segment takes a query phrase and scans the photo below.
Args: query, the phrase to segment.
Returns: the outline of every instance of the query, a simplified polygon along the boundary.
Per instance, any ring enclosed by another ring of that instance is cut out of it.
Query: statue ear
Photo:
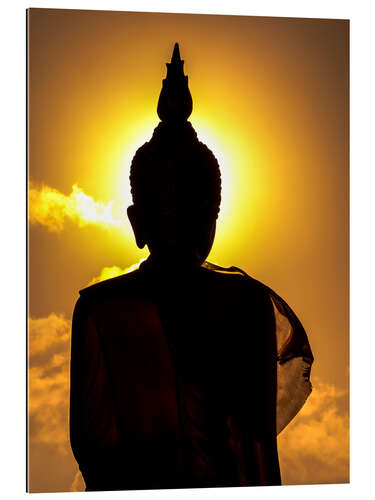
[[[134,233],[137,246],[141,249],[146,245],[146,240],[144,228],[144,224],[143,224],[139,213],[134,205],[128,207],[127,212],[128,217],[132,227]]]

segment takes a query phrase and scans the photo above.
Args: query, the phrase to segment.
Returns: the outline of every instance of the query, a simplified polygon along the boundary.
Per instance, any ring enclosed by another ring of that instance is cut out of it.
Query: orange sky
[[[348,374],[349,370],[348,283],[348,133],[348,64],[349,23],[342,20],[326,20],[31,9],[29,31],[29,195],[30,351],[30,482],[33,491],[55,491],[81,487],[67,440],[67,414],[69,323],[78,291],[107,269],[105,277],[122,271],[148,254],[136,248],[124,211],[130,202],[128,179],[131,158],[137,148],[150,137],[157,123],[156,104],[174,42],[178,40],[195,107],[190,119],[201,140],[213,150],[221,165],[223,178],[223,200],[216,240],[209,259],[223,265],[236,265],[272,287],[293,307],[307,330],[315,359],[311,380],[316,389],[303,411],[279,437],[280,460],[284,483],[339,482],[348,481]]]

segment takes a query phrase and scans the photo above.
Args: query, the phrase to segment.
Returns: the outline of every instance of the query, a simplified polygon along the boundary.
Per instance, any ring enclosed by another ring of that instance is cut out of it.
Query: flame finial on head
[[[164,122],[182,122],[187,120],[191,113],[193,107],[192,98],[188,86],[188,76],[184,75],[183,67],[184,61],[181,60],[178,43],[175,43],[172,56],[170,63],[166,63],[167,69],[167,75],[163,82],[162,89],[158,101],[157,112],[160,119]]]
[[[171,63],[175,63],[175,64],[180,62],[184,63],[181,60],[179,48],[179,44],[177,43],[175,43],[172,56]]]

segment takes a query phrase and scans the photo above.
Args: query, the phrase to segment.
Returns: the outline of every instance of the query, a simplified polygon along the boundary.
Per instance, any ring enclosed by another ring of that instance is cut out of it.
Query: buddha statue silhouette
[[[86,484],[86,491],[101,490],[276,485],[281,483],[277,447],[277,435],[290,421],[303,405],[311,390],[309,378],[313,358],[305,331],[290,307],[272,290],[235,267],[225,269],[205,262],[214,241],[216,219],[219,212],[221,186],[219,165],[212,152],[199,141],[193,127],[187,120],[192,111],[192,100],[177,43],[175,44],[171,63],[167,64],[167,76],[164,80],[157,110],[161,121],[154,132],[151,140],[138,149],[132,162],[130,178],[134,205],[127,209],[138,247],[148,246],[151,255],[136,271],[91,286],[81,291],[73,316],[71,355],[71,388],[70,433],[72,449]]]

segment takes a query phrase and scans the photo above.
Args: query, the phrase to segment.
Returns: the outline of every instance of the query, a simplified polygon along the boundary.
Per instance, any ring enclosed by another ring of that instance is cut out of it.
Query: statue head
[[[128,208],[128,215],[135,234],[137,245],[142,249],[146,244],[151,252],[167,259],[171,256],[192,258],[202,263],[209,254],[214,240],[216,224],[221,198],[221,183],[219,166],[215,157],[208,147],[198,140],[196,132],[187,120],[192,110],[192,100],[188,86],[188,77],[183,74],[183,62],[180,58],[178,44],[175,44],[171,63],[167,63],[167,77],[164,79],[157,110],[161,121],[154,131],[152,138],[138,149],[132,161],[130,179],[133,205]]]

